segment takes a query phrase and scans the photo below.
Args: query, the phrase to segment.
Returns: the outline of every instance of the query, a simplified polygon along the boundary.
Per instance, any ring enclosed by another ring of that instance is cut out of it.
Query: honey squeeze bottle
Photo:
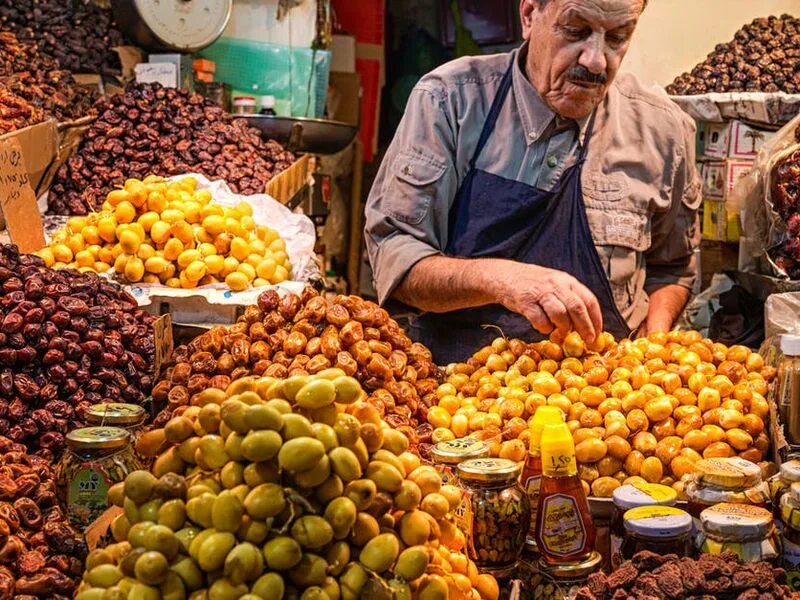
[[[536,540],[541,557],[549,564],[559,564],[577,562],[587,559],[594,549],[596,530],[581,481],[577,474],[577,468],[573,438],[566,423],[545,425],[542,433],[541,444],[542,476],[540,486],[537,513]]]
[[[536,529],[538,500],[542,472],[541,449],[541,438],[545,424],[555,424],[564,423],[563,413],[558,407],[545,405],[538,408],[534,415],[532,424],[528,455],[524,464],[520,480],[520,485],[526,493],[529,499],[531,507],[531,519],[526,544],[529,551],[537,552],[535,533]]]

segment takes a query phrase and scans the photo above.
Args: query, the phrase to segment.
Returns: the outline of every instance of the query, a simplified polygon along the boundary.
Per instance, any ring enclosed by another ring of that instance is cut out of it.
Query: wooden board
[[[308,179],[311,166],[311,159],[309,155],[303,155],[291,166],[268,182],[265,192],[279,202],[285,205],[308,184]]]

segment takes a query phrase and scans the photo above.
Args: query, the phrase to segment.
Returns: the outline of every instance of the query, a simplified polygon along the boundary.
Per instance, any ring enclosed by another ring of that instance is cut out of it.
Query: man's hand
[[[645,330],[648,334],[659,331],[666,332],[670,331],[686,305],[690,297],[690,291],[685,287],[673,284],[664,286],[650,292],[649,296],[650,302]]]
[[[567,273],[538,266],[501,259],[460,259],[441,256],[431,256],[416,263],[395,292],[395,297],[400,301],[424,311],[438,313],[492,304],[500,304],[528,319],[539,332],[545,335],[555,331],[563,336],[575,329],[587,342],[592,342],[603,331],[602,314],[599,304],[593,293],[576,279]]]
[[[577,331],[585,341],[593,342],[603,330],[602,313],[597,299],[591,291],[574,277],[564,272],[534,265],[511,263],[502,267],[498,280],[498,292],[497,301],[510,310],[527,318],[537,331],[545,335],[555,332],[562,337],[572,330]]]

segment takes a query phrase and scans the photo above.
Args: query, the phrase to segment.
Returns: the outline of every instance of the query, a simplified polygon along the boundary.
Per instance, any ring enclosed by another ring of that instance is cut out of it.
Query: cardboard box
[[[356,40],[354,36],[348,35],[332,35],[333,40],[331,48],[332,58],[330,70],[334,72],[351,73],[355,72],[356,50]]]
[[[763,145],[773,137],[776,132],[758,129],[738,120],[722,123],[705,122],[698,130],[698,139],[700,143],[700,155],[712,158],[754,160]]]
[[[311,170],[311,160],[309,155],[303,155],[293,164],[287,169],[271,179],[268,183],[266,189],[266,193],[279,202],[285,205],[289,203],[308,183]]]
[[[361,102],[361,86],[360,77],[357,73],[339,72],[331,72],[329,82],[329,92],[327,97],[328,113],[331,119],[358,126],[360,122]]]
[[[46,172],[57,156],[59,147],[59,135],[56,120],[49,120],[41,123],[34,125],[0,136],[0,140],[15,139],[20,143],[31,186],[34,192],[38,192]]]
[[[727,214],[725,202],[715,199],[704,199],[703,204],[703,218],[702,237],[706,240],[725,241],[727,228]]]
[[[703,165],[702,177],[703,183],[702,193],[705,198],[721,200],[726,200],[729,196],[739,179],[748,175],[752,170],[754,162],[746,160],[734,160],[731,159],[723,161],[708,162]]]

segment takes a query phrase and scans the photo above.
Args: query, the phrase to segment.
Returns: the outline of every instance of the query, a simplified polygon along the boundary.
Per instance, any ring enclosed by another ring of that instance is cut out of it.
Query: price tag
[[[13,138],[0,141],[0,203],[11,239],[19,248],[21,252],[30,253],[45,247],[45,241],[42,223],[35,195],[30,183],[25,161],[19,141]]]
[[[96,549],[99,544],[109,531],[112,523],[116,517],[124,512],[123,509],[117,506],[111,506],[86,528],[84,535],[89,551]]]
[[[155,372],[154,379],[158,379],[162,366],[168,362],[171,356],[174,346],[171,316],[170,314],[165,314],[158,318],[154,323],[154,337],[155,347],[154,366]]]
[[[165,87],[169,87],[174,88],[178,86],[178,76],[177,65],[174,63],[140,63],[135,66],[136,81],[139,83],[159,83]]]

